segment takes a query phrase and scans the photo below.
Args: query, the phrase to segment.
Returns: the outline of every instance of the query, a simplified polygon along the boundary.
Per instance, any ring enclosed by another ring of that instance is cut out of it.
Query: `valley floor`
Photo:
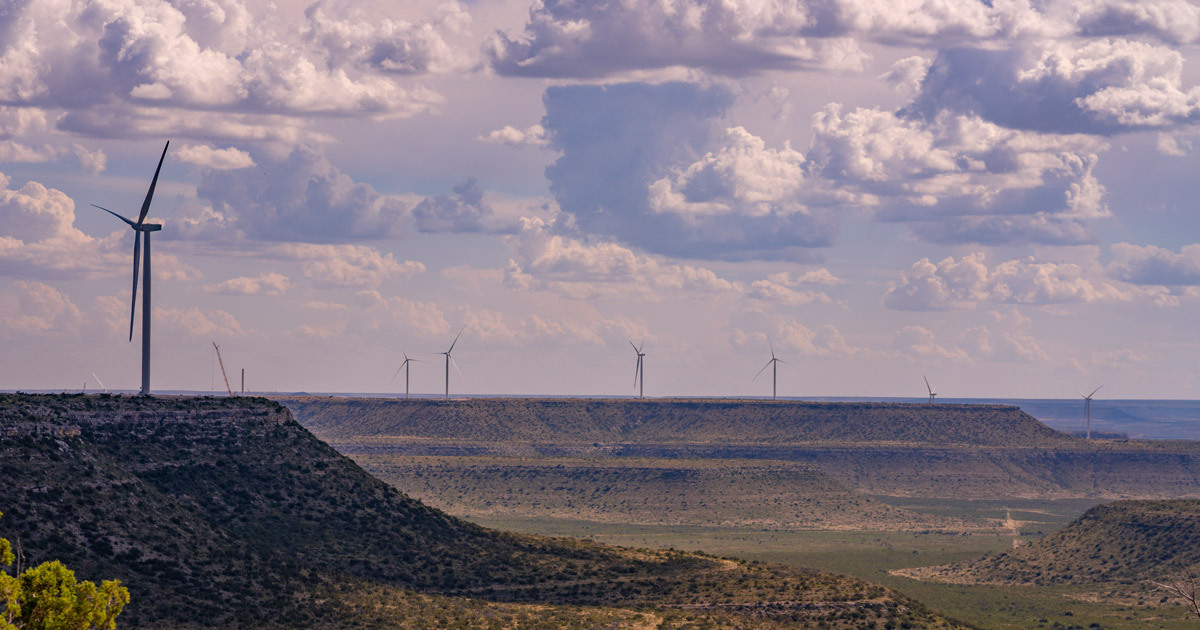
[[[957,534],[947,532],[825,531],[796,531],[684,526],[651,526],[555,519],[507,518],[469,518],[483,525],[516,532],[578,537],[613,545],[705,551],[712,554],[815,568],[850,575],[899,590],[946,616],[977,627],[1002,630],[1018,630],[1030,628],[1193,629],[1197,624],[1182,607],[1153,598],[1130,601],[1097,601],[1097,588],[1070,586],[1051,587],[958,585],[915,580],[892,573],[897,570],[973,560],[989,552],[1010,548],[1014,537],[1010,532]],[[1020,540],[1029,541],[1058,528],[1098,502],[1089,500],[1041,501],[1010,501],[1012,516],[1024,521]],[[986,518],[1003,517],[1005,510],[1001,502],[899,499],[895,502],[919,509]]]

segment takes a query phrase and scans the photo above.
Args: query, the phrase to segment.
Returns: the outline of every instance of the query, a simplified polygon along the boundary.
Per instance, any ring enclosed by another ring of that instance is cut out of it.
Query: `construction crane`
[[[219,350],[219,346],[213,341],[213,345],[227,390],[229,396],[233,398],[234,394],[229,383],[228,379]]]

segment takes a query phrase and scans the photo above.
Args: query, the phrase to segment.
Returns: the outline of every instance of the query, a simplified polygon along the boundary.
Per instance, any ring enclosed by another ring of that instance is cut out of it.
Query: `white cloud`
[[[523,130],[507,125],[500,129],[494,130],[483,136],[476,138],[482,141],[513,146],[546,146],[549,142],[544,128],[539,124],[535,124]]]
[[[282,295],[291,285],[290,279],[285,275],[275,272],[264,272],[255,277],[241,277],[233,278],[217,283],[204,286],[205,292],[243,295],[264,295],[275,296]]]
[[[365,320],[365,329],[372,331],[386,330],[413,333],[427,337],[443,336],[451,332],[444,313],[435,303],[415,301],[397,296],[386,298],[376,290],[364,290],[355,294],[359,307],[358,315]]]
[[[804,184],[805,156],[785,143],[782,149],[767,149],[763,140],[739,126],[728,129],[719,150],[705,154],[701,159],[667,177],[658,180],[650,185],[650,206],[653,211],[690,215],[735,214],[756,217],[805,211],[797,198]]]
[[[960,348],[948,348],[937,343],[935,333],[921,326],[908,326],[896,332],[892,341],[892,348],[901,356],[912,358],[931,358],[958,361],[968,360],[968,354]]]
[[[970,309],[983,302],[1037,305],[1063,303],[1120,302],[1143,300],[1159,306],[1175,306],[1179,301],[1164,290],[1128,286],[1122,287],[1091,278],[1087,269],[1072,263],[1041,262],[1033,257],[1009,260],[989,269],[981,252],[955,259],[951,256],[935,264],[923,258],[900,274],[900,280],[890,286],[884,297],[884,305],[892,309],[919,311],[961,309]]]
[[[400,75],[416,75],[447,72],[466,68],[470,62],[465,53],[447,42],[445,36],[465,31],[471,20],[469,13],[461,4],[452,0],[438,3],[433,15],[428,19],[414,22],[384,18],[369,14],[352,3],[320,0],[306,8],[307,28],[304,39],[324,54],[326,64],[331,68],[357,68]]]
[[[392,253],[382,253],[373,247],[358,245],[324,245],[301,243],[287,243],[270,246],[265,252],[268,256],[280,259],[301,261],[304,275],[319,287],[356,287],[375,288],[390,278],[407,278],[425,271],[425,265],[415,261],[398,261]]]
[[[1103,199],[1105,190],[1093,174],[1098,153],[1107,147],[1103,141],[1084,135],[1054,135],[1012,130],[973,116],[943,112],[929,120],[902,117],[893,112],[860,108],[845,113],[839,104],[831,104],[812,118],[816,135],[809,155],[815,169],[834,187],[857,191],[867,206],[878,205],[876,212],[882,220],[914,222],[916,234],[934,242],[1017,242],[1080,243],[1092,238],[1083,221],[1110,216]]]
[[[248,334],[233,315],[222,310],[203,311],[196,307],[181,309],[155,307],[153,316],[156,331],[171,335],[186,335],[191,337],[209,339],[218,338],[243,337]]]
[[[249,153],[233,147],[218,149],[205,145],[184,145],[173,152],[172,157],[180,161],[199,166],[222,170],[247,168],[256,165]]]
[[[401,86],[389,74],[440,70],[447,54],[433,21],[411,24],[384,20],[371,24],[331,19],[317,7],[312,11],[305,29],[278,17],[270,7],[251,7],[237,0],[173,3],[160,0],[116,0],[94,3],[36,2],[18,4],[4,19],[6,46],[0,57],[0,101],[17,106],[61,107],[72,111],[56,123],[57,127],[108,136],[145,130],[145,121],[105,127],[95,116],[114,120],[159,117],[175,130],[188,125],[182,112],[161,113],[161,108],[180,108],[232,117],[271,115],[407,116],[426,110],[442,101],[439,95],[419,85]],[[439,10],[438,26],[461,24],[467,13],[456,4],[457,14],[446,6]],[[361,34],[363,39],[340,40],[348,46],[366,46],[362,51],[338,48],[338,33]],[[219,130],[206,135],[224,136]]]
[[[552,234],[543,219],[525,218],[522,232],[508,239],[517,254],[506,270],[504,283],[511,288],[546,290],[581,299],[607,296],[658,301],[667,293],[687,293],[697,297],[736,292],[740,289],[735,283],[720,277],[710,270],[689,265],[669,264],[611,242],[586,243],[580,240]]]
[[[1041,362],[1048,361],[1049,357],[1031,334],[1032,321],[1014,308],[1004,312],[993,310],[990,314],[992,326],[984,325],[969,329],[963,334],[963,344],[971,357],[999,361],[1030,362]]]
[[[1200,286],[1200,244],[1184,245],[1178,253],[1152,245],[1140,246],[1127,243],[1115,243],[1109,248],[1114,257],[1108,268],[1108,274],[1115,279],[1139,285],[1184,286]]]
[[[67,295],[50,286],[40,282],[13,281],[8,291],[0,293],[0,338],[10,338],[30,336],[59,335],[77,331],[84,319],[80,310]]]

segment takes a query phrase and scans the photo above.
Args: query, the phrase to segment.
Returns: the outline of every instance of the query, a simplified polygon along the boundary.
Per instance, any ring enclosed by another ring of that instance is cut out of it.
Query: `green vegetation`
[[[73,572],[56,560],[23,570],[19,565],[15,576],[0,568],[0,630],[113,630],[116,626],[115,620],[129,600],[129,592],[116,581],[104,581],[99,588],[90,581],[78,582]],[[17,559],[8,540],[0,537],[0,567],[11,567]]]
[[[124,581],[134,597],[121,622],[136,627],[362,627],[395,626],[538,627],[595,627],[600,622],[628,628],[956,627],[913,600],[856,579],[791,567],[721,559],[692,552],[611,548],[584,541],[500,533],[464,522],[421,504],[371,476],[298,425],[277,404],[255,399],[160,398],[0,395],[0,475],[11,489],[12,507],[0,526],[0,533],[19,538],[30,558],[60,558],[85,575],[110,574]]]

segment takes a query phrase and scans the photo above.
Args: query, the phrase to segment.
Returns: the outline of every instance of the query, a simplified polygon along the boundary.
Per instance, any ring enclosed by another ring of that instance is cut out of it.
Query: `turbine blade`
[[[765,370],[773,364],[775,360],[773,359],[767,362],[759,371],[752,380],[753,383]]]
[[[466,326],[465,327],[465,323],[456,336],[450,347],[447,352],[448,355],[453,349],[460,337]]]
[[[91,204],[92,206],[102,210],[111,214],[121,220],[127,224],[132,227],[136,225],[133,221],[118,214],[106,208],[99,206],[95,204]]]
[[[401,364],[401,365],[394,374],[392,378],[391,378],[389,382],[394,382],[395,379],[404,368],[406,366],[407,362],[405,362]]]
[[[645,343],[645,339],[644,338],[642,342],[637,348],[638,353],[641,353]]]
[[[635,346],[631,340],[629,342],[631,346],[635,351],[635,353],[639,353],[640,355],[640,351],[636,345]]]
[[[450,361],[454,368],[456,372],[465,383],[465,377],[464,377],[456,363],[451,356]]]
[[[642,359],[641,355],[639,355],[636,362],[635,373],[633,381],[633,385],[636,389],[638,379],[642,366]]]
[[[133,276],[132,289],[131,312],[129,336],[129,340],[132,341],[134,323],[134,319],[136,311],[136,302],[138,286],[138,280],[140,265],[141,241],[141,230],[135,230],[135,238],[133,264]]]
[[[933,394],[933,390],[928,381],[927,377],[923,376],[924,381],[925,379],[925,384],[927,385],[927,389],[931,395]]]
[[[1088,398],[1091,398],[1097,392],[1102,388],[1102,385],[1098,387],[1090,394],[1089,394]]]
[[[772,359],[776,358],[775,357],[775,354],[773,348],[773,344],[769,338],[768,337],[768,341]]]
[[[169,140],[165,145],[150,186],[140,211],[139,218],[136,225],[141,225],[144,221],[148,213],[153,195],[155,190],[157,181],[165,155],[169,146]]]

